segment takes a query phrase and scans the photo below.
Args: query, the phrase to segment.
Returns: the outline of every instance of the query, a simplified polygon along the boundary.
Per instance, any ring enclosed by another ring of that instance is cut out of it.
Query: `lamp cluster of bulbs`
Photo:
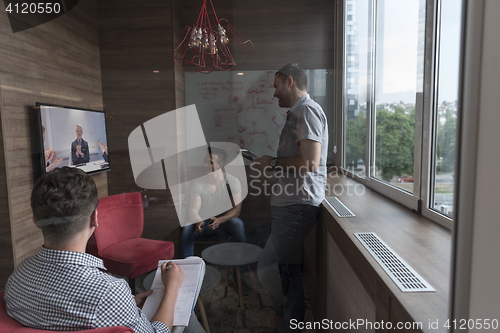
[[[202,6],[196,23],[191,26],[187,26],[182,40],[179,44],[173,51],[174,62],[183,68],[186,72],[196,72],[209,73],[215,70],[231,70],[236,64],[230,49],[230,45],[242,45],[248,53],[247,61],[249,56],[253,51],[253,45],[251,41],[238,34],[227,20],[218,18],[214,7],[211,0],[203,0]],[[209,1],[212,9],[215,20],[214,29],[212,27],[207,9],[207,1]],[[231,40],[227,35],[231,33]]]
[[[217,32],[212,29],[208,30],[206,28],[202,29],[201,27],[195,25],[190,28],[190,32],[191,36],[188,45],[191,48],[199,48],[201,52],[206,52],[210,54],[218,54],[218,49],[217,44],[220,44],[221,46],[225,46],[229,43],[229,39],[226,34],[226,30],[218,23],[218,30]]]

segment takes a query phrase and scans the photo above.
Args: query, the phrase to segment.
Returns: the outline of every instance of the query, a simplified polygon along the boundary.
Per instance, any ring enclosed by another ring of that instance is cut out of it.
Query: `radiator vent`
[[[328,204],[335,212],[339,217],[355,217],[356,215],[343,204],[340,200],[335,197],[325,197],[325,200]]]
[[[401,290],[403,292],[432,292],[436,290],[431,286],[385,243],[374,233],[367,232],[365,233],[354,233],[354,234],[362,244],[370,253],[394,282]]]

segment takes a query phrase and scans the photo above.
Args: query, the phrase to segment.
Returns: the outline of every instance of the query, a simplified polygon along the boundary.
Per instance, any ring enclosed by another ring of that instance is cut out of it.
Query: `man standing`
[[[23,261],[8,279],[4,296],[8,315],[28,327],[53,331],[63,331],[82,330],[112,326],[124,326],[132,328],[136,333],[157,332],[169,333],[172,327],[175,304],[184,274],[180,267],[171,262],[162,264],[162,281],[166,288],[157,311],[150,323],[140,308],[151,291],[144,292],[134,297],[126,281],[106,273],[102,260],[85,253],[87,242],[98,225],[98,197],[96,185],[92,179],[82,171],[75,168],[64,167],[55,169],[41,177],[34,186],[31,197],[34,224],[42,230],[44,242],[38,254]],[[205,331],[192,314],[187,331],[200,333]]]
[[[88,143],[82,138],[83,132],[83,128],[80,124],[76,124],[76,129],[77,139],[72,142],[71,149],[71,156],[73,165],[81,164],[84,163],[88,163],[90,159]]]
[[[324,198],[326,182],[326,163],[328,143],[328,129],[326,117],[320,105],[310,98],[307,92],[307,75],[297,64],[287,64],[276,73],[274,83],[275,90],[274,97],[278,98],[279,106],[289,108],[285,125],[282,131],[276,158],[266,155],[253,161],[260,170],[275,169],[275,183],[272,189],[271,205],[273,217],[270,236],[265,246],[264,251],[258,264],[258,275],[260,280],[269,290],[276,315],[280,317],[280,325],[276,331],[281,332],[291,331],[289,322],[292,318],[302,323],[305,311],[302,268],[301,263],[302,242],[315,224],[320,210],[319,206]]]
[[[243,222],[239,217],[242,204],[241,184],[237,178],[231,175],[223,173],[223,168],[226,162],[227,155],[224,150],[217,148],[209,148],[209,152],[205,155],[204,166],[206,170],[207,176],[201,178],[193,184],[190,192],[189,211],[189,216],[191,221],[199,221],[198,223],[187,225],[182,228],[181,245],[182,258],[194,255],[194,242],[196,239],[216,235],[227,238],[232,235],[232,242],[246,242],[246,236]],[[227,185],[229,185],[231,192],[233,207],[225,212],[221,212],[221,204],[227,200],[228,194]]]

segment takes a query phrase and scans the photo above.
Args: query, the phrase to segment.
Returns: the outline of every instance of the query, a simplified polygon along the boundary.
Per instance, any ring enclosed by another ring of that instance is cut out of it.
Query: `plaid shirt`
[[[5,290],[5,300],[8,315],[28,327],[47,330],[72,331],[112,326],[124,326],[132,328],[135,333],[150,332],[170,332],[167,326],[163,323],[158,321],[151,323],[137,306],[126,281],[106,273],[102,260],[85,253],[47,249],[42,247],[37,255],[23,261],[15,270],[8,280]]]

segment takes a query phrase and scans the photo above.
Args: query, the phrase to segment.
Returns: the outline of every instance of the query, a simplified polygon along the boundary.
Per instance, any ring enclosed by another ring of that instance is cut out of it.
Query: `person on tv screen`
[[[50,171],[62,163],[63,159],[61,158],[57,158],[57,155],[54,149],[55,148],[50,147],[46,149],[45,148],[44,154],[45,160],[46,172]],[[42,135],[44,142],[46,138],[46,133],[45,128],[42,124]]]
[[[108,152],[108,147],[101,142],[98,142],[99,147],[101,151],[103,159],[107,162],[109,163]]]
[[[73,165],[76,165],[89,162],[90,158],[88,143],[82,138],[83,132],[83,128],[80,124],[76,124],[76,131],[77,139],[72,142],[71,149],[71,156]]]

